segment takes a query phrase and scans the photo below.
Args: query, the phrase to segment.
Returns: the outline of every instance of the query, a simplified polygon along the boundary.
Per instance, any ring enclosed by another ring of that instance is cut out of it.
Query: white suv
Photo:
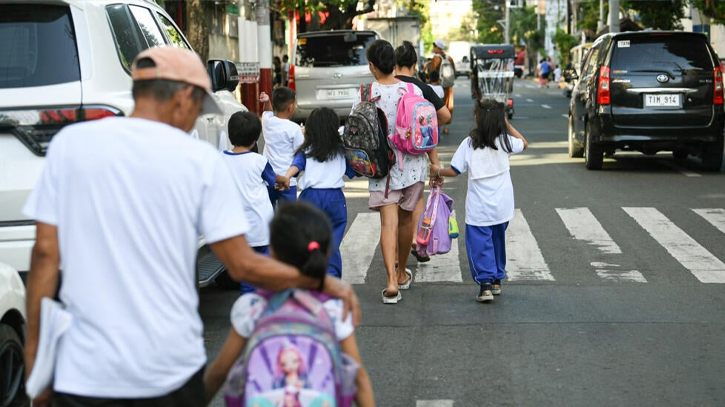
[[[26,331],[25,288],[16,270],[0,262],[0,402],[0,406],[23,406],[28,405],[24,387],[24,356],[23,349]]]
[[[47,2],[28,0],[0,0],[0,260],[23,272],[29,269],[30,254],[35,238],[35,223],[22,215],[21,210],[43,167],[45,151],[52,137],[66,124],[117,115],[129,115],[133,108],[131,89],[130,65],[140,51],[155,46],[172,46],[191,49],[188,42],[166,12],[154,2],[138,0],[70,0]],[[230,92],[239,84],[235,65],[229,61],[211,60],[208,64],[217,102],[224,110],[224,115],[207,115],[199,117],[192,135],[221,148],[227,148],[226,127],[230,116],[237,111],[247,111]],[[202,286],[213,280],[223,269],[221,263],[206,249],[199,252],[199,281]]]

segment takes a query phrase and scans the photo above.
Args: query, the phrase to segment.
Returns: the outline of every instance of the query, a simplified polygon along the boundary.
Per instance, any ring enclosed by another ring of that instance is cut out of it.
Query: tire
[[[0,371],[4,372],[0,376],[0,407],[29,406],[29,401],[26,395],[24,385],[24,378],[25,370],[23,345],[20,338],[15,330],[10,326],[6,324],[0,324]]]
[[[513,118],[513,113],[507,113],[507,117],[509,121],[510,120]]]
[[[586,129],[585,155],[585,165],[588,170],[599,170],[602,168],[603,160],[603,149],[592,142],[591,138],[591,125],[587,122]]]
[[[672,155],[673,153],[673,157],[677,160],[683,160],[687,158],[688,156],[688,150],[685,148],[679,148],[674,150],[673,149]]]
[[[702,166],[703,170],[713,172],[719,172],[722,166],[723,158],[723,151],[724,143],[722,137],[720,140],[712,143],[703,143],[701,159],[702,159]]]
[[[579,158],[583,157],[584,153],[584,147],[576,145],[574,138],[573,121],[573,117],[569,114],[568,127],[568,149],[569,157],[574,158]]]
[[[230,290],[234,289],[239,290],[240,288],[240,283],[232,279],[229,275],[226,270],[225,270],[216,277],[214,281],[221,288]]]

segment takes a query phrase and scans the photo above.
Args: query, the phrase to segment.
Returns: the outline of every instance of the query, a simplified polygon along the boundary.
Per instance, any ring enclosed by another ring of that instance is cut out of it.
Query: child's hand
[[[433,178],[439,178],[439,175],[441,168],[439,165],[431,164],[430,167],[430,177]]]
[[[279,182],[275,185],[275,189],[282,191],[287,190],[289,190],[290,185],[290,181],[289,178],[283,178],[285,179],[281,182]]]
[[[268,95],[264,92],[261,92],[259,97],[259,101],[262,103],[266,103],[270,100]]]

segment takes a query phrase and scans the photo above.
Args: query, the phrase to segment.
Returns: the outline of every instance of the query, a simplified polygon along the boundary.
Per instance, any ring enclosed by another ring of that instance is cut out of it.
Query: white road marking
[[[663,165],[673,169],[679,172],[688,177],[701,177],[701,174],[696,173],[685,169],[678,165],[670,161],[663,160],[659,160],[658,162]]]
[[[526,101],[529,102],[534,102],[534,100],[529,98],[527,98]]]
[[[631,270],[627,271],[618,269],[619,265],[600,262],[591,262],[590,264],[594,267],[597,274],[600,278],[617,282],[625,281],[629,281],[642,283],[646,283],[647,281],[639,271],[635,270]]]
[[[431,261],[418,264],[414,282],[462,282],[459,255],[458,243],[459,239],[453,239],[450,251],[447,254],[431,256]]]
[[[574,208],[570,209],[556,208],[558,214],[574,239],[585,241],[599,249],[602,253],[609,254],[622,254],[621,250],[604,229],[588,208]]]
[[[723,233],[725,233],[725,209],[721,209],[691,209],[696,213],[702,217],[714,226]]]
[[[506,246],[508,259],[506,270],[509,281],[534,280],[538,280],[555,281],[546,263],[536,240],[531,231],[529,226],[520,209],[516,209],[514,218],[510,223],[506,235]]]
[[[546,104],[542,104],[541,106],[546,109],[551,109],[552,107]]]
[[[523,96],[522,95],[517,93],[516,95],[515,93],[515,97],[519,98]]]
[[[416,407],[453,407],[454,405],[454,401],[452,400],[417,400],[416,403]]]
[[[625,211],[679,262],[686,268],[700,281],[704,283],[725,283],[725,264],[670,221],[667,217],[654,208],[625,208]]]
[[[380,219],[378,213],[359,213],[343,239],[340,247],[343,265],[342,276],[342,280],[351,284],[361,284],[365,283],[365,278],[374,256],[380,239]]]
[[[563,117],[567,119],[570,117],[566,114],[562,114],[562,118]]]

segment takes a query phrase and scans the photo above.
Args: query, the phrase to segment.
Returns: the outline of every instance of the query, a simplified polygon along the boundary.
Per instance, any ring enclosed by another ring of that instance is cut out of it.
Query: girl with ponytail
[[[303,275],[324,281],[333,239],[331,223],[324,212],[305,202],[291,202],[279,207],[270,225],[270,256],[282,262],[298,268]],[[257,322],[267,305],[267,298],[257,293],[252,293],[240,297],[233,306],[231,314],[232,328],[221,351],[209,368],[204,378],[208,401],[210,401],[224,382],[230,369],[242,353],[248,339],[254,331]],[[343,320],[343,303],[336,299],[328,299],[322,304],[334,324],[336,338],[340,343],[342,352],[353,358],[360,366],[356,378],[357,393],[355,401],[359,407],[375,407],[373,392],[369,378],[361,361],[354,334],[354,327],[350,315]],[[290,376],[284,378],[286,388],[304,388],[304,378],[300,374],[304,369],[301,360],[286,362],[280,353],[280,369]],[[290,377],[296,381],[296,386],[289,386]],[[282,369],[284,363],[292,363],[292,367]]]

